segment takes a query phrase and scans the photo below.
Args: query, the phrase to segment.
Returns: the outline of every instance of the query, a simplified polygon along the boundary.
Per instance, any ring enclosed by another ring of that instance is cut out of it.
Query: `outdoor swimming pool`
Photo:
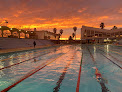
[[[102,92],[102,89],[100,84],[95,78],[95,70],[91,67],[97,67],[101,73],[108,83],[105,83],[106,88],[111,92],[121,92],[122,90],[122,60],[122,47],[120,46],[108,45],[66,45],[62,46],[57,46],[48,48],[38,49],[26,51],[19,52],[1,55],[0,56],[0,91],[4,91],[7,90],[8,92],[78,92],[78,90],[76,91],[76,88],[79,89],[79,92]],[[80,64],[81,66],[81,74],[79,74],[80,72]]]

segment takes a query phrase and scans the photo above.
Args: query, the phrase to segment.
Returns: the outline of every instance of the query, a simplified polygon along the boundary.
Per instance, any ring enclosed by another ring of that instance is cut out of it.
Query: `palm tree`
[[[113,29],[117,29],[117,27],[115,25],[112,29],[115,30]]]
[[[71,35],[70,37],[69,35],[69,40],[73,40]]]
[[[60,37],[62,35],[63,31],[64,30],[60,29]]]
[[[60,33],[62,36],[63,31],[61,28]]]
[[[57,29],[55,28],[54,27],[53,32],[56,34]]]
[[[57,29],[55,27],[53,30],[55,37],[55,41],[56,39],[56,33]]]
[[[74,38],[75,34],[76,33],[72,33],[72,37]]]
[[[75,33],[75,41],[76,39],[76,33],[77,27],[73,27],[73,29]]]
[[[101,23],[100,25],[101,29],[104,29],[105,26],[104,23]]]

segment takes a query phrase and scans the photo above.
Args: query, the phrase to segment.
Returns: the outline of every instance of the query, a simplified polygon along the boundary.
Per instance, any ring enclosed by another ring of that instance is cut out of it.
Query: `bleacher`
[[[53,43],[49,40],[41,40],[29,39],[25,39],[11,38],[0,38],[0,49],[6,49],[19,48],[29,47],[33,47],[33,42],[35,41],[36,42],[36,46],[50,45],[51,45],[55,44]]]

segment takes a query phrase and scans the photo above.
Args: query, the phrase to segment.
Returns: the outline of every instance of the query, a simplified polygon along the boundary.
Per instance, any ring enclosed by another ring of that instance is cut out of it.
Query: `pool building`
[[[111,30],[96,28],[92,27],[82,26],[81,31],[81,37],[82,43],[100,43],[111,42],[109,43],[113,42],[117,42],[115,41],[122,39],[122,28],[118,29]]]

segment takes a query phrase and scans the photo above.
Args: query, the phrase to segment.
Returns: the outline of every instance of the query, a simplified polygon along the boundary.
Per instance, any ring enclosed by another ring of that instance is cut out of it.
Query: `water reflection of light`
[[[94,45],[94,53],[96,53],[96,47]]]
[[[94,55],[93,53],[94,57],[95,59],[97,57],[96,52],[96,47],[94,45]]]
[[[15,64],[13,62],[13,60],[14,59],[10,60],[10,65],[11,65]]]
[[[13,55],[12,55],[9,57],[13,59]]]
[[[109,45],[106,45],[107,52],[109,52]]]
[[[0,68],[3,68],[4,66],[4,65],[1,61],[0,63]]]

